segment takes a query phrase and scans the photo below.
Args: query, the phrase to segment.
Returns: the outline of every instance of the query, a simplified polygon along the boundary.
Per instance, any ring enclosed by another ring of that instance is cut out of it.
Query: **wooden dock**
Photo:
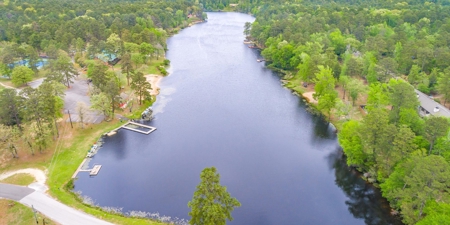
[[[81,169],[84,164],[86,160],[86,157],[79,166],[75,172],[72,176],[71,178],[73,179],[76,178],[77,174],[81,171],[84,171]]]
[[[102,166],[100,165],[95,165],[90,171],[90,176],[94,176],[97,175]]]
[[[144,134],[149,134],[154,131],[157,130],[155,129],[157,128],[146,125],[130,121],[124,125],[120,127],[126,129],[133,131]],[[130,125],[132,125],[145,128],[149,130],[146,131],[140,130],[129,126]]]

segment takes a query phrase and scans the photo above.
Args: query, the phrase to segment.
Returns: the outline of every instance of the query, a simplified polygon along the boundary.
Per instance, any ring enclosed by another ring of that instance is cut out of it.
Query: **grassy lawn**
[[[1,181],[3,183],[14,184],[24,186],[26,186],[36,181],[34,177],[32,175],[24,173],[19,173],[21,174],[16,174],[9,177]]]
[[[33,213],[32,209],[19,203],[15,202],[11,200],[0,199],[0,224],[11,225],[27,225],[36,224],[36,220]],[[43,220],[45,220],[45,224],[51,225],[56,223],[47,218],[43,215],[37,212],[36,216],[38,220],[39,224],[43,224]]]
[[[143,75],[149,74],[153,74],[162,75],[162,74],[158,69],[157,67],[163,64],[164,59],[165,58],[161,57],[157,60],[158,59],[152,59],[148,60],[147,64],[145,64],[141,66],[136,70],[145,74]]]
[[[12,84],[11,79],[3,78],[5,77],[0,77],[0,82],[4,84],[5,85],[13,87],[16,87],[14,86],[16,85]],[[0,85],[0,88],[4,88],[4,87]]]

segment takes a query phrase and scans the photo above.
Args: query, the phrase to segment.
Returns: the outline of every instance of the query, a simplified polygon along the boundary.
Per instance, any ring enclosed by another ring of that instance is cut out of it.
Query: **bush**
[[[167,75],[168,73],[164,67],[163,66],[159,66],[157,67],[160,72],[164,75]]]
[[[166,59],[163,61],[163,65],[166,66],[170,65],[170,60]]]
[[[75,179],[71,178],[73,179],[71,179],[66,183],[65,188],[70,191],[71,190],[73,190],[75,185],[74,184]]]

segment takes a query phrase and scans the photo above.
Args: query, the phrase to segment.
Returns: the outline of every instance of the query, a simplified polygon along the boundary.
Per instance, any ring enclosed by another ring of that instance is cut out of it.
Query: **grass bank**
[[[13,184],[17,185],[26,186],[36,181],[36,180],[32,175],[24,173],[19,173],[21,174],[16,174],[9,177],[1,181],[2,183]]]

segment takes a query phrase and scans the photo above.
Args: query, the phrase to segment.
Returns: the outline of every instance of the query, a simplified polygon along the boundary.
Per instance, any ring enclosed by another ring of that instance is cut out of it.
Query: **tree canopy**
[[[192,216],[188,224],[197,225],[225,225],[227,220],[231,221],[233,220],[231,213],[235,207],[240,207],[241,205],[237,199],[232,197],[227,191],[225,186],[220,185],[220,176],[214,166],[210,168],[205,168],[200,175],[201,182],[197,187],[192,200],[188,203],[188,207],[192,209],[188,216]]]

